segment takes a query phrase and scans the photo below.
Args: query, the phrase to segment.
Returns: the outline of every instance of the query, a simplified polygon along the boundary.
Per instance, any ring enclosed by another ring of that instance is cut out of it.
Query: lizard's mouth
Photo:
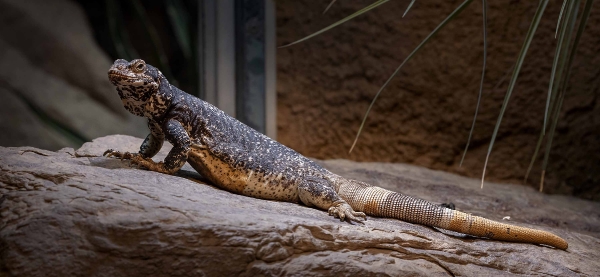
[[[110,79],[116,78],[127,79],[132,79],[136,77],[127,75],[115,70],[110,70],[108,73]]]

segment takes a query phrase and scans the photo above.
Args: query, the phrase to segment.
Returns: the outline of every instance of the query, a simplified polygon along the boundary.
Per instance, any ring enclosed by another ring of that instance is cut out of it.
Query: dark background
[[[401,17],[410,1],[392,1],[333,30],[303,43],[277,50],[277,121],[279,141],[305,155],[321,159],[343,158],[359,161],[403,162],[480,178],[488,145],[508,83],[507,75],[515,61],[539,1],[490,1],[488,17],[488,62],[482,103],[470,151],[462,167],[458,166],[467,138],[477,98],[483,53],[481,3],[477,0],[444,29],[407,64],[384,92],[374,107],[361,137],[352,154],[348,152],[367,106],[379,88],[402,61],[461,1],[417,1],[405,18]],[[0,0],[0,52],[4,53],[0,65],[0,100],[7,107],[0,111],[0,146],[33,146],[54,150],[67,146],[74,147],[100,136],[118,133],[144,137],[146,132],[143,120],[127,114],[106,77],[106,71],[115,58],[142,58],[161,69],[170,80],[189,93],[198,94],[198,77],[197,51],[187,53],[175,33],[179,27],[168,14],[176,2],[179,24],[185,24],[191,49],[197,49],[198,1],[69,1],[18,1]],[[600,17],[594,7],[577,53],[546,175],[545,192],[567,194],[600,201],[600,108],[598,101],[600,86]],[[485,180],[522,183],[540,131],[556,41],[553,37],[562,1],[551,1],[526,59],[490,159]],[[283,45],[310,34],[372,3],[368,1],[337,1],[326,14],[322,14],[329,1],[276,1],[277,45]],[[541,153],[527,184],[537,188],[540,180]],[[144,16],[140,16],[135,3],[142,6]],[[160,39],[153,40],[150,30]]]

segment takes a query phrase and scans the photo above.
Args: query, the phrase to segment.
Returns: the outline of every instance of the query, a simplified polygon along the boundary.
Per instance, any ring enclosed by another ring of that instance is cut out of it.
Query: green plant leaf
[[[540,191],[543,191],[544,179],[547,168],[552,142],[558,122],[567,87],[567,83],[570,77],[572,65],[581,36],[585,28],[590,13],[593,0],[588,0],[586,2],[574,41],[568,52],[569,52],[566,62],[566,67],[567,71],[561,81],[560,92],[560,96],[556,104],[556,108],[554,110],[554,116],[547,143],[542,168],[542,177],[540,183]],[[581,0],[574,0],[573,6],[569,12],[572,13],[567,32],[569,33],[567,40],[570,41],[570,38],[577,19],[577,15]],[[565,55],[566,57],[566,50]]]
[[[417,0],[412,0],[409,4],[407,8],[402,17],[404,18],[405,16],[411,8],[416,1]]]
[[[472,136],[474,129],[479,109],[482,96],[484,80],[485,78],[486,63],[487,57],[487,26],[487,0],[482,0],[483,9],[482,13],[483,17],[483,40],[484,44],[483,55],[483,66],[481,78],[480,85],[479,93],[476,106],[475,113],[472,124],[469,134],[467,142],[460,162],[458,167],[461,167],[464,160],[469,147]]]
[[[521,68],[534,35],[536,31],[544,11],[548,3],[548,0],[541,0],[539,4],[529,29],[526,36],[525,40],[519,54],[509,85],[507,92],[504,99],[502,107],[495,126],[485,160],[484,165],[482,176],[481,188],[483,188],[485,174],[489,160],[490,155],[500,127],[503,116],[505,112],[511,95],[515,85]]]
[[[286,45],[281,46],[278,48],[282,48],[286,47],[302,42],[319,35],[327,31],[348,21],[373,9],[389,1],[390,0],[379,0],[374,3],[338,21],[310,35]]]
[[[563,14],[566,4],[568,0],[564,0],[561,9],[557,23],[555,34],[555,38],[556,38],[558,33],[560,24]]]
[[[324,14],[328,11],[335,2],[337,0],[332,0],[328,6],[326,8],[323,13]]]
[[[577,16],[572,13],[577,11],[577,5],[579,5],[579,1],[571,1],[567,7],[566,16],[559,27],[560,33],[556,48],[550,80],[542,130],[537,141],[535,150],[525,175],[524,181],[526,182],[540,150],[542,141],[546,134],[546,130],[548,123],[549,116],[551,113],[553,121],[555,119],[557,106],[557,92],[566,75],[563,75],[563,71],[567,65],[567,56],[569,44],[571,39],[572,31],[576,17]],[[551,144],[553,132],[547,138],[547,143]],[[540,185],[540,192],[543,188],[543,185]],[[561,12],[561,17],[564,10],[565,6]],[[568,4],[568,1],[563,2]],[[542,171],[545,172],[545,167]]]
[[[514,68],[515,64],[513,64],[497,82],[495,86],[492,89],[492,91],[494,91],[500,87],[504,82],[507,78],[510,73],[514,71]]]
[[[189,28],[189,15],[187,14],[187,10],[183,7],[183,3],[179,0],[166,0],[166,6],[167,14],[171,22],[172,27],[176,38],[180,48],[186,60],[191,58],[191,53],[192,49]]]
[[[418,50],[419,50],[440,30],[449,22],[453,19],[469,5],[473,0],[466,0],[460,5],[445,19],[419,44],[407,57],[396,69],[393,73],[379,90],[376,94],[369,106],[364,116],[361,124],[357,133],[354,141],[349,151],[351,153],[356,144],[361,133],[367,118],[375,102],[381,93],[406,62],[410,60]]]
[[[564,58],[565,57],[561,56],[563,47],[563,43],[567,42],[566,43],[567,48],[570,41],[565,39],[566,32],[568,23],[571,13],[568,12],[564,22],[559,29],[560,29],[560,36],[556,47],[552,70],[549,85],[548,93],[544,115],[544,120],[542,130],[542,135],[546,134],[545,133],[548,120],[548,116],[551,100],[552,102],[554,96],[558,87],[554,85],[559,81],[563,71],[564,67]],[[564,4],[569,1],[565,0]],[[569,8],[573,7],[569,4]]]

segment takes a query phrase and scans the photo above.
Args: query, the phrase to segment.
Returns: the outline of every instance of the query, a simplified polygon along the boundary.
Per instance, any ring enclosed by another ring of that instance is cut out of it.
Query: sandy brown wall
[[[489,1],[488,65],[484,87],[484,94],[470,151],[462,167],[457,167],[467,138],[476,103],[482,64],[482,34],[481,1],[475,1],[414,57],[391,83],[375,105],[360,140],[352,154],[347,153],[365,111],[378,89],[415,46],[462,1],[417,1],[405,18],[400,18],[410,0],[390,2],[331,31],[301,44],[277,50],[278,140],[308,156],[319,158],[341,158],[364,161],[404,162],[476,177],[481,176],[485,154],[509,81],[500,82],[513,65],[539,1]],[[545,188],[546,192],[572,194],[585,198],[600,199],[600,106],[598,102],[600,79],[600,14],[596,3],[590,18],[575,61],[550,159]],[[527,57],[497,139],[488,167],[487,180],[521,183],[532,154],[541,128],[549,78],[555,46],[554,32],[562,1],[551,1]],[[367,5],[373,1],[337,1],[327,14],[321,15],[328,1],[277,1],[277,43],[282,45],[308,35]],[[530,177],[529,185],[537,187],[540,177],[541,158]]]

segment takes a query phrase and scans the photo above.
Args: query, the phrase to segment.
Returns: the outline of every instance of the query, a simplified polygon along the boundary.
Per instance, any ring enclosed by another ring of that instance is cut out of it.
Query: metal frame
[[[227,113],[259,131],[271,137],[276,139],[276,73],[275,8],[273,0],[201,0],[199,6],[199,32],[200,52],[199,56],[200,70],[199,80],[200,96],[208,102],[213,104]]]

